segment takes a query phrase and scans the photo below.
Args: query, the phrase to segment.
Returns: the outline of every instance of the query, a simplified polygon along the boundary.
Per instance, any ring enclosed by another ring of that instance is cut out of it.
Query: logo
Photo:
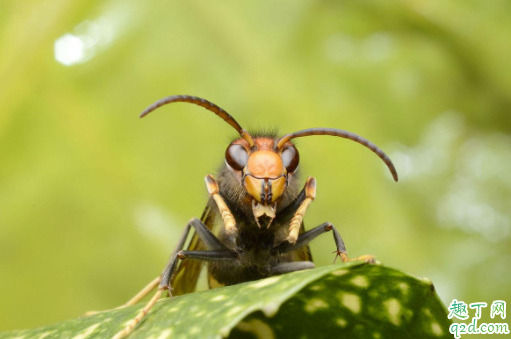
[[[464,302],[453,299],[449,307],[449,312],[448,319],[455,317],[461,320],[468,320],[470,316],[469,315],[468,308],[475,309],[475,314],[472,318],[470,324],[462,323],[453,323],[449,328],[449,332],[454,335],[454,338],[460,338],[462,334],[508,334],[510,333],[508,324],[500,322],[498,323],[484,323],[478,324],[478,320],[481,318],[482,308],[487,308],[487,302],[475,302],[468,305]],[[502,300],[496,300],[491,304],[490,313],[490,317],[493,319],[499,320],[498,316],[500,316],[500,320],[506,319],[506,302]]]

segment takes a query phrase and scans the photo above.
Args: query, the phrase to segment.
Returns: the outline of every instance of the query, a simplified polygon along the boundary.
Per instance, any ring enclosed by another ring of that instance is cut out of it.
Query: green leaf
[[[160,300],[129,337],[130,339],[145,338],[157,339],[176,338],[308,338],[451,338],[446,308],[439,299],[430,280],[413,277],[399,271],[378,265],[349,263],[307,270],[238,285],[199,292],[169,299]],[[128,321],[134,317],[144,304],[140,304],[128,308],[107,311],[88,317],[83,317],[36,329],[5,332],[0,333],[0,339],[39,339],[62,338],[80,339],[109,338],[124,327]]]

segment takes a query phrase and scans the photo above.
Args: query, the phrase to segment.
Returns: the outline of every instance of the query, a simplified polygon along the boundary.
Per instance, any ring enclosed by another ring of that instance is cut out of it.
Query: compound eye
[[[285,147],[281,154],[281,157],[283,164],[288,172],[294,172],[297,168],[299,164],[299,154],[297,149],[293,146],[289,146]]]
[[[246,166],[248,159],[248,154],[246,150],[242,145],[236,144],[232,144],[227,148],[225,157],[228,164],[234,169],[240,171]]]

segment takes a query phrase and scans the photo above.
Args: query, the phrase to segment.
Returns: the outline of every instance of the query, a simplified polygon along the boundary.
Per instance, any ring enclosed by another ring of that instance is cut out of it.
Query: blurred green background
[[[384,149],[395,162],[401,181],[396,184],[375,154],[352,142],[322,136],[298,140],[303,178],[311,174],[318,179],[318,197],[304,220],[308,229],[327,220],[337,225],[352,256],[370,253],[387,265],[432,279],[446,305],[454,298],[468,302],[511,300],[510,208],[511,204],[511,73],[508,68],[511,58],[511,1],[248,1],[97,1],[0,1],[0,306],[0,330],[32,327],[79,316],[90,309],[108,309],[122,304],[162,270],[186,222],[193,216],[200,217],[208,195],[202,178],[217,169],[233,131],[222,120],[200,108],[180,103],[167,107],[144,120],[137,119],[142,108],[171,93],[202,96],[229,111],[244,127],[279,127],[282,134],[310,127],[337,127],[363,135]],[[328,234],[311,245],[318,266],[332,263],[334,243]],[[482,320],[492,321],[486,308]]]

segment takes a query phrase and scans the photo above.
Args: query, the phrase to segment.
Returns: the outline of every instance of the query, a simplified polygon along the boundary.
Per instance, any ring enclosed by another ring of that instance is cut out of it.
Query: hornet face
[[[299,161],[299,154],[296,148],[289,142],[280,149],[276,147],[274,139],[268,138],[254,138],[254,146],[250,148],[248,143],[244,139],[239,139],[230,144],[226,151],[226,162],[229,168],[237,177],[241,184],[252,199],[252,208],[256,222],[260,228],[259,218],[265,216],[270,219],[266,227],[269,228],[273,219],[276,211],[279,200],[283,195],[288,185],[288,183],[298,167]]]

